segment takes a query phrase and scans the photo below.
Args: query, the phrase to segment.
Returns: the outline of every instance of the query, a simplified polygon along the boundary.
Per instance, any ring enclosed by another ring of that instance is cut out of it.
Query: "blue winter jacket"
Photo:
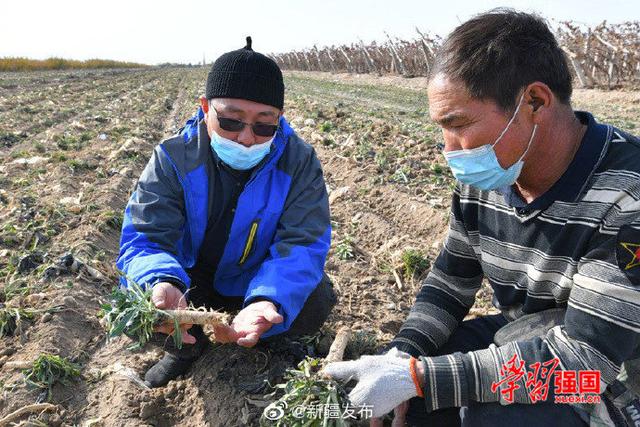
[[[274,335],[288,330],[309,296],[321,280],[331,237],[328,199],[321,167],[312,147],[297,136],[285,119],[281,118],[271,151],[252,174],[239,198],[228,240],[211,284],[219,293],[229,296],[244,296],[245,306],[256,298],[265,298],[275,302],[285,322],[273,326],[263,337]],[[209,137],[200,110],[179,134],[162,142],[156,147],[131,196],[125,210],[117,267],[132,280],[143,285],[152,285],[161,280],[173,279],[189,287],[190,279],[185,270],[195,265],[205,233],[211,204],[209,200],[210,171],[214,168]],[[124,277],[120,282],[126,286]]]

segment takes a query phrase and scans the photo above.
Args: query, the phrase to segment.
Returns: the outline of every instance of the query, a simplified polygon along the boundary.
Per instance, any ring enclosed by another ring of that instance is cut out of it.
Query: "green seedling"
[[[37,311],[35,310],[13,307],[4,307],[0,307],[0,338],[4,336],[13,335],[17,331],[21,331],[23,320],[33,320]]]
[[[259,424],[263,426],[285,426],[289,427],[302,426],[318,427],[323,426],[347,426],[345,420],[341,417],[342,411],[348,404],[347,394],[341,386],[333,380],[322,377],[319,373],[322,363],[321,359],[307,358],[298,364],[297,369],[289,369],[285,375],[285,383],[276,385],[276,391],[269,396],[273,398],[278,391],[284,391],[284,396],[266,407]],[[313,408],[318,406],[336,409],[338,416],[329,418],[313,412]]]
[[[28,384],[47,390],[47,399],[51,394],[51,390],[54,384],[58,382],[68,385],[68,381],[80,376],[80,367],[65,358],[47,353],[41,353],[38,357],[32,364],[30,368],[24,370],[23,373],[25,380]]]
[[[79,148],[78,140],[76,136],[70,135],[55,135],[53,139],[59,149],[66,151],[71,149],[75,149]]]
[[[435,174],[439,175],[444,173],[444,169],[443,168],[440,164],[434,163],[431,166],[431,171]]]
[[[113,210],[107,210],[100,215],[100,219],[102,223],[101,228],[107,227],[118,230],[122,227],[123,219],[123,212],[117,212]]]
[[[375,354],[378,344],[377,337],[375,333],[363,330],[359,330],[354,332],[348,345],[346,351],[350,358],[355,359],[367,354]]]
[[[410,170],[407,166],[402,166],[394,172],[395,173],[391,176],[390,180],[394,182],[408,184],[410,180],[409,176],[410,176],[411,171]]]
[[[285,383],[276,385],[275,390],[269,397],[274,397],[280,391],[285,392],[279,399],[266,407],[260,420],[260,426],[313,427],[330,427],[347,426],[343,413],[350,405],[346,391],[339,383],[321,374],[320,370],[325,364],[341,360],[348,342],[350,334],[346,327],[338,332],[329,352],[325,359],[307,358],[299,363],[296,369],[289,369],[285,375]]]
[[[335,252],[337,257],[342,260],[348,260],[354,258],[353,244],[351,236],[346,235],[342,241],[336,245],[336,249]]]
[[[324,121],[320,126],[320,130],[323,132],[329,132],[332,130],[333,126],[331,122],[327,121]]]
[[[373,151],[372,146],[370,142],[366,140],[362,140],[361,142],[357,144],[355,151],[355,155],[356,159],[360,160],[364,160],[375,156],[375,152]]]
[[[402,253],[401,260],[404,268],[405,276],[409,278],[414,277],[418,277],[422,275],[430,266],[428,259],[423,256],[421,252],[413,249],[408,249],[410,250],[406,250]]]

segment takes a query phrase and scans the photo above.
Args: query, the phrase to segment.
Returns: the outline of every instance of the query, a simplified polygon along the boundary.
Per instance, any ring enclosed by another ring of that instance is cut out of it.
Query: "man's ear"
[[[198,99],[200,100],[200,104],[204,113],[207,114],[208,114],[209,108],[209,103],[206,97],[204,96],[202,96]]]
[[[525,90],[527,103],[531,106],[533,115],[534,122],[538,123],[546,114],[552,105],[556,100],[552,90],[544,83],[536,81],[528,85],[528,86]]]
[[[541,107],[549,107],[552,102],[553,94],[552,90],[545,84],[540,82],[533,82],[528,86],[526,90],[528,103],[531,105],[533,110],[536,111]]]

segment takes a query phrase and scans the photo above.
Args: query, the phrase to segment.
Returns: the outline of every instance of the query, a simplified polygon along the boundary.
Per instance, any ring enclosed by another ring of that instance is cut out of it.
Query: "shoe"
[[[187,372],[191,366],[200,356],[204,351],[209,341],[200,328],[193,328],[189,331],[196,339],[196,344],[184,344],[180,350],[171,345],[167,347],[164,357],[154,365],[146,372],[144,377],[145,383],[148,387],[153,388],[165,386],[168,382]]]

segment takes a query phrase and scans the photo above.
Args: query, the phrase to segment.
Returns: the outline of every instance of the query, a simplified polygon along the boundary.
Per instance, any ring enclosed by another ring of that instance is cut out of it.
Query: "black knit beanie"
[[[284,86],[282,73],[275,61],[264,55],[253,51],[251,45],[251,37],[246,37],[247,44],[244,48],[225,53],[215,61],[208,75],[206,90],[206,99],[221,98],[232,98],[245,99],[272,106],[282,110],[284,102]]]

